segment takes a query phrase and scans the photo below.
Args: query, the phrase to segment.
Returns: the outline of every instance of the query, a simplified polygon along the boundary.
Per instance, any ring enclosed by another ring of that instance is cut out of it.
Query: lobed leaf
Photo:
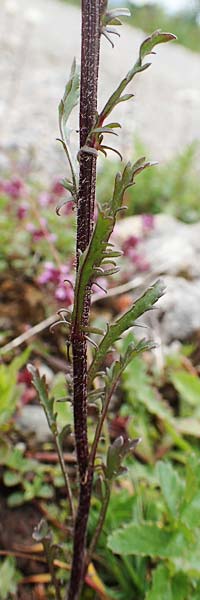
[[[123,459],[129,454],[133,452],[137,445],[140,443],[141,439],[139,438],[133,440],[129,439],[125,440],[122,435],[115,439],[115,440],[111,446],[109,446],[107,454],[107,461],[105,471],[105,476],[107,480],[111,481],[114,479],[124,471],[122,464]]]
[[[102,124],[104,120],[118,103],[129,98],[122,97],[121,95],[127,86],[132,80],[136,74],[146,69],[152,64],[150,63],[143,64],[143,60],[145,56],[151,53],[154,47],[158,44],[167,42],[176,39],[176,36],[172,34],[159,31],[155,31],[152,35],[145,39],[142,44],[139,51],[139,56],[136,62],[132,68],[121,82],[117,88],[114,92],[110,97],[101,112],[99,116],[99,122]]]
[[[136,343],[133,342],[129,344],[126,351],[124,355],[122,356],[112,364],[110,368],[106,368],[105,372],[103,374],[105,385],[103,392],[104,404],[108,403],[114,392],[121,376],[131,361],[138,355],[142,353],[155,347],[155,344],[150,341],[144,339]],[[96,393],[99,391],[95,389]]]
[[[122,173],[117,173],[115,180],[113,195],[110,203],[105,204],[101,209],[99,206],[98,218],[89,244],[84,253],[80,256],[79,263],[79,267],[76,280],[75,297],[73,316],[79,314],[79,322],[81,322],[81,317],[83,310],[84,302],[87,286],[99,275],[107,276],[117,272],[118,268],[115,264],[115,258],[121,255],[120,251],[113,250],[111,245],[108,242],[114,228],[118,211],[122,209],[123,198],[125,190],[130,186],[134,185],[136,176],[145,169],[153,164],[145,161],[145,157],[142,157],[133,164],[129,162],[126,164]],[[104,265],[110,263],[112,266],[104,271],[103,267]]]
[[[107,326],[107,331],[100,344],[88,371],[88,387],[91,387],[92,382],[104,361],[106,355],[109,350],[122,334],[135,324],[136,319],[153,307],[153,306],[164,293],[164,284],[159,280],[151,287],[135,302],[131,308],[112,324]]]

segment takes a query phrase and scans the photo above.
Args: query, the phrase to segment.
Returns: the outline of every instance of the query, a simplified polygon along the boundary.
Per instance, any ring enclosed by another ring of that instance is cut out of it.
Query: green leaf
[[[199,438],[200,436],[200,418],[187,417],[185,418],[176,418],[176,430],[182,434]]]
[[[135,64],[125,77],[121,82],[115,91],[110,97],[106,104],[102,110],[99,117],[99,122],[102,124],[104,120],[110,113],[113,109],[122,99],[121,95],[126,87],[132,80],[136,74],[148,68],[152,64],[150,63],[142,64],[143,60],[147,54],[151,53],[154,47],[158,44],[167,42],[176,39],[176,36],[170,33],[166,33],[159,31],[155,31],[152,35],[145,39],[140,48],[139,52],[139,56]]]
[[[9,470],[8,470],[3,473],[3,480],[5,485],[9,487],[12,486],[14,486],[21,482],[22,477],[21,473]]]
[[[170,575],[168,570],[165,566],[161,564],[153,571],[153,576],[152,587],[150,591],[146,593],[145,600],[176,600],[174,596],[174,599],[173,599],[171,587]]]
[[[155,347],[155,344],[149,341],[142,340],[137,343],[131,342],[126,349],[125,354],[113,363],[110,368],[106,368],[106,371],[102,375],[104,379],[105,384],[103,388],[98,388],[94,390],[89,393],[89,397],[93,399],[96,398],[98,399],[101,398],[102,404],[107,406],[107,410],[108,409],[110,401],[120,379],[122,374],[129,364],[137,355],[142,353]]]
[[[176,39],[176,36],[170,33],[165,33],[158,30],[151,35],[147,38],[145,39],[140,48],[140,53],[139,53],[141,64],[145,56],[151,54],[154,47],[159,44],[168,42]]]
[[[52,485],[47,484],[43,483],[45,484],[41,484],[38,492],[37,495],[38,496],[41,498],[48,499],[52,498],[54,495],[54,489]]]
[[[187,372],[184,370],[178,370],[173,372],[170,377],[171,381],[176,389],[179,393],[182,398],[189,404],[194,407],[200,407],[200,379],[196,376]]]
[[[164,287],[162,282],[159,280],[151,287],[135,302],[131,308],[112,324],[107,327],[107,332],[101,341],[97,351],[96,352],[88,372],[88,387],[90,387],[105,358],[108,351],[119,338],[126,331],[135,324],[136,319],[147,311],[151,309],[153,306],[164,293]]]
[[[200,489],[199,492],[195,494],[190,503],[188,504],[185,503],[184,507],[181,512],[181,521],[185,523],[189,528],[194,529],[200,522]]]
[[[0,399],[1,397],[0,406],[0,427],[8,423],[10,419],[13,415],[16,409],[16,406],[19,399],[21,387],[17,383],[17,376],[19,371],[22,367],[27,361],[31,352],[31,348],[29,347],[17,357],[13,359],[9,365],[0,364]]]
[[[192,578],[196,578],[200,579],[200,529],[196,529],[195,534],[193,537],[193,541],[189,544],[186,540],[183,540],[183,547],[178,556],[171,557],[173,564],[177,572],[183,572]]]
[[[184,492],[184,483],[180,478],[176,470],[172,466],[169,462],[158,461],[157,466],[157,473],[159,480],[163,496],[164,496],[165,502],[171,516],[174,518],[178,517],[179,512]]]
[[[117,8],[107,10],[104,14],[103,17],[102,22],[103,26],[110,25],[116,25],[121,24],[121,23],[118,18],[123,16],[127,17],[131,16],[130,10],[129,9],[125,7],[121,8],[115,7]]]
[[[117,272],[118,268],[115,264],[115,258],[121,255],[120,251],[113,250],[111,245],[108,242],[115,225],[117,213],[122,207],[124,193],[127,188],[135,183],[135,177],[145,169],[153,164],[145,161],[145,157],[142,157],[132,165],[130,162],[127,163],[122,173],[117,173],[115,180],[113,195],[110,203],[106,203],[103,207],[99,209],[97,221],[89,244],[80,257],[75,289],[73,314],[72,321],[76,318],[81,324],[85,297],[88,284],[95,280],[98,275],[110,275]],[[110,263],[113,266],[104,270],[103,266]]]
[[[62,125],[65,129],[66,124],[71,113],[74,108],[77,104],[79,100],[80,80],[80,69],[76,63],[76,59],[74,58],[71,69],[70,78],[66,85],[64,94],[62,99],[59,105],[59,119],[60,129],[62,129]]]
[[[150,350],[154,348],[155,344],[150,341],[146,341],[145,339],[135,343],[133,341],[129,344],[123,356],[120,356],[120,359],[113,362],[110,368],[106,368],[104,375],[105,386],[108,393],[113,385],[113,383],[120,378],[122,374],[129,364],[137,355]]]
[[[133,440],[127,439],[129,440],[124,440],[123,436],[118,436],[113,443],[108,449],[107,458],[107,462],[105,472],[106,479],[110,481],[114,479],[124,471],[122,464],[123,459],[129,454],[133,452],[135,448],[141,440],[138,438]]]
[[[200,461],[199,456],[192,454],[188,457],[186,468],[186,482],[185,491],[183,496],[181,510],[180,519],[191,529],[195,528],[200,522]]]
[[[0,465],[5,465],[9,456],[10,451],[10,447],[8,442],[7,439],[2,438],[0,441]]]
[[[155,523],[144,522],[139,524],[134,523],[126,526],[122,529],[117,530],[108,537],[108,547],[115,553],[122,555],[130,555],[149,556],[153,558],[158,558],[156,557],[172,559],[181,556],[184,551],[187,556],[186,540],[181,532],[174,534],[169,530],[155,524]]]
[[[160,563],[153,572],[152,585],[151,590],[146,593],[145,600],[188,600],[188,580],[186,576],[182,573],[178,573],[175,577],[171,578],[170,572],[166,566]]]
[[[85,252],[81,256],[79,262],[79,267],[76,281],[74,307],[72,318],[72,322],[77,313],[80,322],[82,321],[82,317],[86,288],[93,278],[97,276],[94,269],[97,269],[101,263],[105,254],[107,243],[114,226],[114,218],[106,211],[102,211],[99,209],[98,219],[90,242]],[[110,255],[112,255],[112,251],[110,251]]]
[[[32,536],[35,541],[40,542],[44,540],[51,540],[51,535],[47,521],[44,518],[40,520],[40,522],[34,528],[33,534]]]
[[[168,422],[172,423],[173,419],[171,411],[167,404],[162,401],[156,389],[152,385],[151,380],[146,371],[146,366],[142,360],[139,357],[135,359],[135,361],[131,362],[127,369],[126,373],[123,378],[123,386],[127,393],[128,400],[134,408],[136,401],[142,403],[150,413],[156,415],[161,419]]]
[[[56,416],[54,412],[54,398],[50,398],[48,394],[48,385],[47,387],[45,376],[40,377],[38,369],[32,364],[28,364],[27,367],[28,371],[32,374],[33,384],[38,393],[39,398],[40,402],[44,409],[47,419],[49,426],[54,434],[57,428],[56,425]]]
[[[171,581],[172,595],[173,600],[188,600],[188,588],[189,588],[187,576],[183,573],[177,573],[177,575],[175,575]]]
[[[7,557],[4,561],[0,563],[0,575],[1,589],[0,594],[1,600],[7,600],[11,597],[10,594],[14,595],[17,591],[17,585],[22,577],[16,568],[16,560],[12,557]]]
[[[7,500],[7,503],[10,508],[12,508],[23,505],[25,501],[24,497],[24,493],[19,491],[15,492],[12,492],[14,493],[10,494]]]

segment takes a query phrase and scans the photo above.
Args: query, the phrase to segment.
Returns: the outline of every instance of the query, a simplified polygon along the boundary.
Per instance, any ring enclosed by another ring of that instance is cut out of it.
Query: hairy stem
[[[85,250],[89,242],[93,228],[96,181],[96,157],[81,150],[86,143],[92,147],[92,140],[87,140],[95,122],[97,106],[97,92],[99,57],[100,35],[100,0],[82,0],[82,36],[81,59],[81,83],[80,106],[80,162],[77,225],[77,239],[76,252],[77,270],[78,266],[80,253]],[[88,472],[88,460],[89,456],[87,432],[87,351],[86,336],[83,329],[88,323],[91,291],[89,286],[85,294],[83,311],[80,315],[79,302],[76,298],[76,306],[73,318],[71,339],[72,343],[73,363],[74,407],[74,422],[77,457],[80,481],[79,501],[74,530],[74,543],[71,575],[67,597],[68,600],[79,600],[84,574],[86,534],[92,487],[93,473],[91,468]]]

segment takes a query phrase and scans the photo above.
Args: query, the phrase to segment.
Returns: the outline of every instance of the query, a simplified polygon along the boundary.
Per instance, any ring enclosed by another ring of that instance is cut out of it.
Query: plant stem
[[[119,381],[121,374],[122,370],[118,374],[117,378],[114,380],[105,400],[102,412],[98,422],[97,425],[91,450],[89,458],[89,467],[93,469],[97,450],[103,427],[104,421],[106,417],[111,399]]]
[[[54,567],[54,561],[51,552],[51,547],[49,543],[49,540],[45,540],[45,539],[42,541],[46,558],[48,564],[49,570],[54,588],[55,590],[55,599],[58,600],[62,600],[61,598],[60,585],[56,577]]]
[[[98,522],[96,526],[94,535],[91,541],[87,555],[86,568],[86,572],[92,557],[94,551],[101,533],[105,519],[110,499],[111,491],[111,485],[110,488],[107,484],[105,496],[103,500],[99,516]]]
[[[58,454],[60,464],[65,483],[66,490],[70,508],[71,515],[74,522],[75,517],[75,513],[74,509],[72,493],[69,479],[67,471],[65,466],[65,462],[62,449],[61,446],[58,435],[55,435],[55,442]]]
[[[71,575],[67,597],[68,600],[79,600],[84,574],[86,531],[90,504],[93,476],[93,470],[88,471],[88,456],[89,458],[87,431],[87,349],[86,336],[82,328],[88,324],[91,290],[90,285],[85,294],[83,314],[80,314],[78,298],[76,304],[76,309],[73,318],[71,337],[73,360],[74,410],[74,422],[77,457],[80,481],[79,501],[74,530],[74,543]],[[80,150],[85,145],[91,130],[94,126],[96,116],[100,37],[100,0],[82,0],[82,36],[81,59],[81,83],[80,106]],[[93,228],[94,216],[94,208],[96,184],[96,156],[80,151],[79,191],[78,196],[77,229],[76,260],[78,269],[80,252],[84,252],[89,242]],[[92,146],[92,140],[86,143]]]

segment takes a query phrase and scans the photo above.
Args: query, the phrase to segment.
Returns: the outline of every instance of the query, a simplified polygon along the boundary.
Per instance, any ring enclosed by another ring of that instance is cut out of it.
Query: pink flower
[[[50,282],[54,283],[55,285],[59,283],[60,279],[60,273],[59,269],[56,268],[52,262],[45,262],[44,265],[44,269],[43,271],[38,278],[38,283],[44,285]]]
[[[43,192],[39,195],[38,199],[39,205],[42,207],[46,207],[50,205],[54,202],[54,198],[52,194],[48,192]]]
[[[130,260],[138,271],[143,272],[149,269],[149,265],[145,258],[136,248],[141,240],[139,238],[133,235],[128,238],[125,241],[122,247],[124,253]]]
[[[149,270],[149,264],[145,257],[140,254],[136,253],[133,259],[133,261],[136,267],[139,272],[144,272]]]
[[[55,292],[55,297],[58,301],[62,302],[64,301],[67,306],[70,306],[72,304],[73,298],[73,291],[70,285],[68,284],[65,285],[64,283],[58,286]]]
[[[74,208],[75,205],[73,201],[68,201],[63,207],[63,213],[66,215],[70,214]]]
[[[130,235],[124,242],[122,248],[125,255],[126,256],[130,256],[131,254],[133,249],[138,245],[139,241],[140,241],[138,237],[134,235]]]
[[[26,226],[27,231],[32,234],[33,239],[35,242],[39,240],[44,237],[45,237],[45,233],[43,229],[39,228],[36,227],[33,223],[29,222]]]
[[[27,215],[28,207],[28,203],[24,203],[26,202],[22,203],[22,204],[18,206],[17,211],[16,213],[19,220],[23,220]]]
[[[74,293],[73,292],[73,288],[69,283],[64,281],[65,278],[69,280],[73,286],[73,282],[69,267],[68,265],[63,265],[59,268],[55,267],[55,265],[51,262],[48,261],[44,263],[44,269],[38,278],[38,283],[41,285],[45,285],[51,282],[55,287],[55,298],[60,302],[64,301],[67,306],[71,305],[73,298]]]
[[[153,229],[155,225],[155,219],[154,215],[150,214],[143,214],[141,215],[142,221],[143,232],[145,233]]]
[[[65,190],[63,186],[59,180],[60,179],[56,179],[53,183],[51,189],[51,193],[57,196],[58,197],[63,196],[65,192]]]
[[[31,372],[30,374],[28,370],[26,367],[19,371],[17,379],[18,383],[23,383],[27,385],[27,386],[31,386],[32,384],[32,379]]]
[[[15,177],[12,179],[4,182],[4,189],[5,193],[13,199],[17,199],[21,198],[24,194],[25,193],[25,189],[23,181],[19,178]]]

